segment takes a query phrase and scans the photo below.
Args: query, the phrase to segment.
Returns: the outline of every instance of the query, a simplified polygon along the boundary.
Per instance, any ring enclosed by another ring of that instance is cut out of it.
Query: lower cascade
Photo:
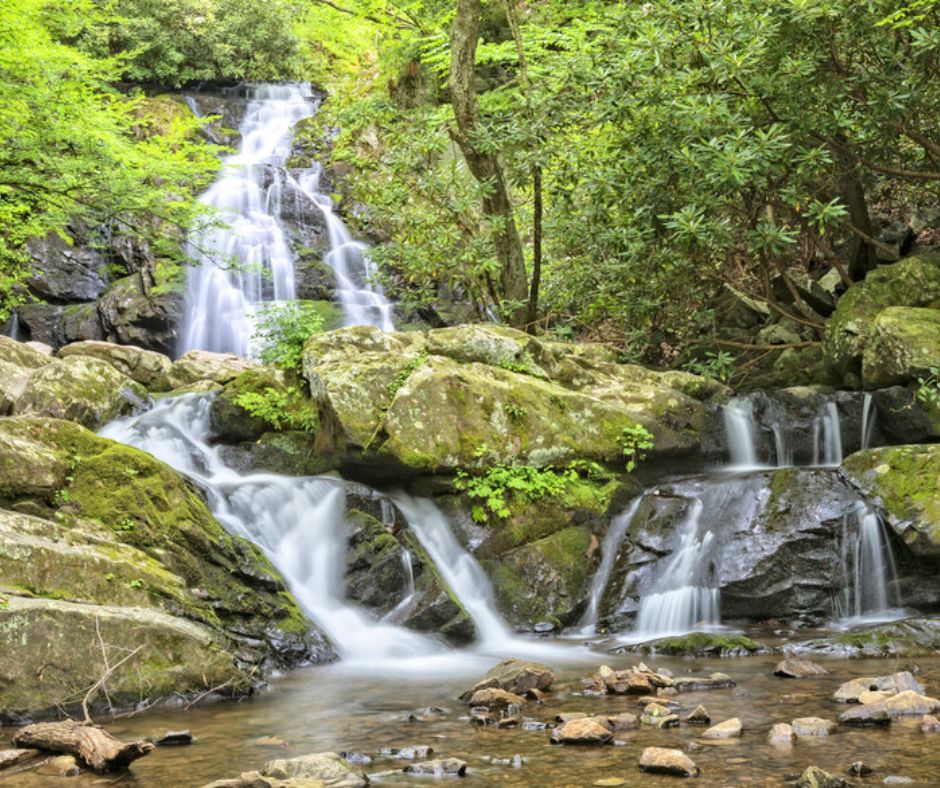
[[[345,599],[344,576],[347,527],[345,516],[346,483],[338,477],[289,477],[272,473],[240,473],[226,464],[219,448],[210,445],[209,411],[212,396],[192,394],[163,400],[147,413],[113,422],[100,431],[103,436],[142,449],[190,478],[204,490],[212,513],[227,530],[259,545],[284,577],[299,604],[332,641],[340,657],[351,663],[393,662],[444,654],[445,646],[435,638],[395,625],[411,601],[409,596],[381,620]],[[430,501],[401,494],[382,501],[384,506],[398,508],[445,582],[475,625],[479,648],[495,653],[542,653],[547,649],[513,639],[495,609],[488,578],[474,558],[460,545],[443,513]],[[402,557],[410,575],[411,555],[405,550]],[[414,595],[414,582],[411,574],[410,596]]]

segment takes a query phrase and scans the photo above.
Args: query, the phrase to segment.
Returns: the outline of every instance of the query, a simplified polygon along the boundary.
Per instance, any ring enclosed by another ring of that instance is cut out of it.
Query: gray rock
[[[467,769],[467,762],[456,758],[448,758],[446,759],[439,759],[408,765],[402,770],[406,773],[439,777],[452,776],[462,777],[466,775]]]
[[[680,750],[656,747],[646,747],[639,757],[639,768],[645,772],[672,775],[686,777],[693,777],[699,774],[700,770],[692,759]]]

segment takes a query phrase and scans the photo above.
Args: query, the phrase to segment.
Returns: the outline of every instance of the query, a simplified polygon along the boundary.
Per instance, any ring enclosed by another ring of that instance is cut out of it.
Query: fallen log
[[[125,768],[133,761],[150,753],[154,748],[154,744],[147,742],[122,742],[100,728],[69,720],[65,721],[32,724],[21,729],[13,736],[12,742],[15,747],[33,748],[45,751],[71,754],[83,765],[97,772],[106,772]]]

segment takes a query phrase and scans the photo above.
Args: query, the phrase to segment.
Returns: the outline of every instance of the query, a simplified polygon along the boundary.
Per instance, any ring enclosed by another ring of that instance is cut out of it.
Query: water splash
[[[841,544],[843,591],[837,605],[837,615],[853,622],[893,618],[901,605],[896,564],[888,536],[881,516],[860,500],[851,512],[845,513]]]
[[[860,448],[863,450],[870,448],[872,443],[877,417],[877,410],[874,404],[873,396],[869,391],[864,394],[862,414],[861,439],[861,444]]]
[[[763,467],[758,461],[756,443],[756,423],[754,415],[754,404],[752,399],[747,397],[731,399],[722,410],[730,455],[730,463],[733,468],[743,470],[755,469]]]

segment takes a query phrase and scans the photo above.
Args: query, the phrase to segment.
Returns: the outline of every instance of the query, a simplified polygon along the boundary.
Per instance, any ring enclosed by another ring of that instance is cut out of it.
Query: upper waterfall
[[[305,168],[287,169],[296,123],[315,114],[319,102],[308,84],[259,84],[248,87],[248,104],[239,128],[240,142],[237,152],[225,158],[221,174],[200,200],[215,211],[217,222],[190,238],[187,251],[196,264],[189,272],[185,310],[180,341],[180,352],[197,349],[250,355],[254,313],[259,303],[296,298],[297,288],[295,269],[297,254],[281,213],[288,200],[303,220],[305,214],[321,214],[328,232],[329,248],[323,260],[333,271],[346,325],[371,324],[388,331],[393,327],[391,306],[381,289],[371,282],[372,273],[364,244],[355,242],[333,209],[331,197],[319,191],[321,166],[317,163]]]

